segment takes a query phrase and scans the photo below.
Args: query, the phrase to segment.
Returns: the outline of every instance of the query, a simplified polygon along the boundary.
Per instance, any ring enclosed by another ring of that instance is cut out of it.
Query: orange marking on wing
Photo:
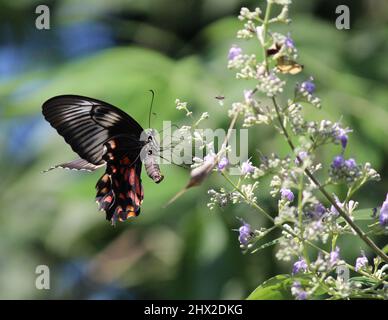
[[[127,218],[132,217],[136,217],[136,213],[133,211],[131,211],[127,213]]]
[[[129,211],[134,211],[134,207],[130,205],[127,205],[126,209],[127,213]]]
[[[106,187],[102,188],[100,191],[100,193],[104,193],[102,194],[107,193],[108,193],[109,189]]]

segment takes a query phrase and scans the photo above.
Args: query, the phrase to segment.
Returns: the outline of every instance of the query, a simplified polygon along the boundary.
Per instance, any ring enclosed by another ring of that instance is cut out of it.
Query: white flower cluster
[[[258,78],[259,82],[257,86],[257,89],[261,92],[265,93],[268,97],[273,97],[283,92],[283,87],[284,87],[286,83],[285,81],[280,79],[275,73],[266,74],[265,72],[261,74],[258,74]]]

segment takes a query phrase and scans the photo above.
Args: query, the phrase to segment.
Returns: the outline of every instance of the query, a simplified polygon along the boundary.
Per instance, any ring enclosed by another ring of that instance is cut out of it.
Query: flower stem
[[[357,224],[355,224],[346,212],[343,211],[333,198],[325,189],[310,171],[307,167],[305,170],[305,173],[313,182],[328,201],[332,204],[342,217],[365,243],[379,256],[386,262],[388,263],[388,256],[369,238]],[[295,152],[295,147],[283,123],[278,104],[277,103],[275,97],[272,97],[272,101],[276,111],[279,124],[283,134],[286,140],[293,152]],[[297,159],[301,164],[303,162],[298,155],[296,155]]]

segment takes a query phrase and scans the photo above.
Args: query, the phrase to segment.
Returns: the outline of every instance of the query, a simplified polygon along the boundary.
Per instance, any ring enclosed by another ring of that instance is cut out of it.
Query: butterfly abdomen
[[[146,157],[146,159],[144,161],[144,165],[148,176],[156,183],[160,183],[164,178],[164,177],[161,173],[159,165],[156,162],[156,158],[153,156],[149,156],[151,157]]]

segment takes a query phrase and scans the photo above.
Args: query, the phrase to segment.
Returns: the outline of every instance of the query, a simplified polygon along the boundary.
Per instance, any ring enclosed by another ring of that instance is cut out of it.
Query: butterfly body
[[[68,163],[62,164],[51,168],[59,167],[71,169],[92,171],[105,165],[106,171],[96,184],[97,195],[96,200],[101,210],[106,211],[106,218],[112,222],[123,221],[130,217],[139,215],[144,195],[141,179],[142,160],[144,163],[148,176],[158,184],[163,178],[157,160],[157,146],[152,136],[146,132],[135,120],[123,111],[105,102],[96,99],[74,95],[62,95],[47,100],[42,107],[42,111],[45,118],[57,131],[81,158]]]

